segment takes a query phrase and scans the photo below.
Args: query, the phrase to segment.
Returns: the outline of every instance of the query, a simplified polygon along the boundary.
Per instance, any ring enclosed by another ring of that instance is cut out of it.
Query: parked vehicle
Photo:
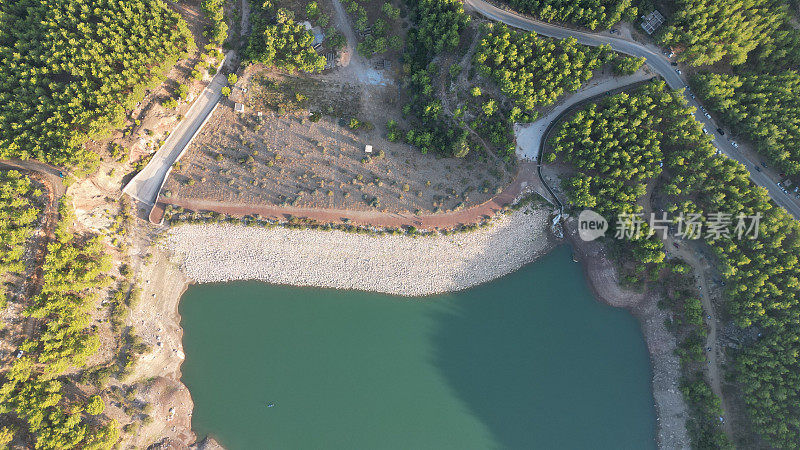
[[[739,147],[738,143],[734,142],[736,141],[731,141],[731,145],[735,148],[738,148]]]
[[[755,167],[754,165],[754,168],[756,171],[761,172],[761,168],[760,167],[756,165]]]
[[[717,132],[721,135],[725,135],[725,133],[723,129],[721,128],[717,128]]]
[[[679,75],[683,74],[682,73],[680,69],[675,69],[675,72]]]
[[[711,119],[711,117],[709,113],[705,112],[704,115],[707,119]]]
[[[672,67],[673,66],[677,66],[678,65],[677,62],[671,62]]]
[[[705,134],[708,134],[708,132],[707,128],[704,127],[702,130]]]

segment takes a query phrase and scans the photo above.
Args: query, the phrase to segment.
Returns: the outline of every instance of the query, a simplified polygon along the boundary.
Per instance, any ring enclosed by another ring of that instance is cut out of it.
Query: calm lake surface
[[[587,449],[655,448],[655,415],[650,387],[651,369],[639,325],[628,312],[597,303],[588,288],[579,265],[572,262],[569,248],[561,247],[539,261],[501,279],[467,291],[421,299],[407,299],[372,293],[284,287],[252,282],[192,286],[182,298],[181,309],[186,358],[182,374],[195,402],[193,426],[200,438],[209,433],[228,449]]]

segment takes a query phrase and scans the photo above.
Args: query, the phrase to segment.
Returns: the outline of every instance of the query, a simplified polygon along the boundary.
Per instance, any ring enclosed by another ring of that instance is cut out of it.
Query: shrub
[[[319,14],[319,9],[318,5],[316,1],[312,1],[306,5],[306,15],[308,19],[315,19]]]
[[[98,415],[102,413],[105,409],[105,404],[102,399],[99,395],[95,395],[90,397],[88,402],[85,408],[85,412],[90,415]]]
[[[189,90],[188,86],[184,84],[180,84],[177,88],[174,94],[182,100],[184,100],[187,98]]]

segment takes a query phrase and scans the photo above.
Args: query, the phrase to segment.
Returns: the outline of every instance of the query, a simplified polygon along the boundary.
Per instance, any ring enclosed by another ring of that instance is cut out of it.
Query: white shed
[[[372,153],[372,149],[373,149],[372,145],[367,144],[366,146],[365,144],[365,153]]]

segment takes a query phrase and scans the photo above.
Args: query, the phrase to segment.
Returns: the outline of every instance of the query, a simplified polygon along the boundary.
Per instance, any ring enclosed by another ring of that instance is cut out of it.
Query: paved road
[[[202,127],[221,97],[221,88],[227,85],[226,75],[219,71],[195,101],[181,122],[170,134],[164,144],[156,153],[144,169],[140,172],[123,188],[123,192],[136,199],[151,206],[155,204],[160,190],[172,166],[176,162],[195,135]],[[229,52],[225,59],[227,61],[232,53]]]
[[[465,6],[469,7],[491,20],[499,21],[513,27],[560,39],[572,36],[581,44],[592,46],[607,44],[614,50],[622,53],[645,58],[648,66],[664,78],[669,87],[676,89],[687,87],[684,77],[676,72],[668,57],[662,54],[659,48],[653,45],[647,45],[608,34],[591,33],[562,27],[534,20],[514,12],[499,8],[483,0],[465,0]],[[750,160],[728,140],[720,136],[715,136],[713,143],[723,153],[745,165],[754,183],[767,189],[770,196],[777,204],[785,208],[796,218],[800,218],[800,205],[789,195],[782,192],[772,180],[778,177],[765,169],[761,171],[754,169],[758,163]],[[684,93],[692,106],[697,107],[696,118],[710,133],[714,133],[718,126],[702,114],[699,104],[691,98],[688,87]]]

